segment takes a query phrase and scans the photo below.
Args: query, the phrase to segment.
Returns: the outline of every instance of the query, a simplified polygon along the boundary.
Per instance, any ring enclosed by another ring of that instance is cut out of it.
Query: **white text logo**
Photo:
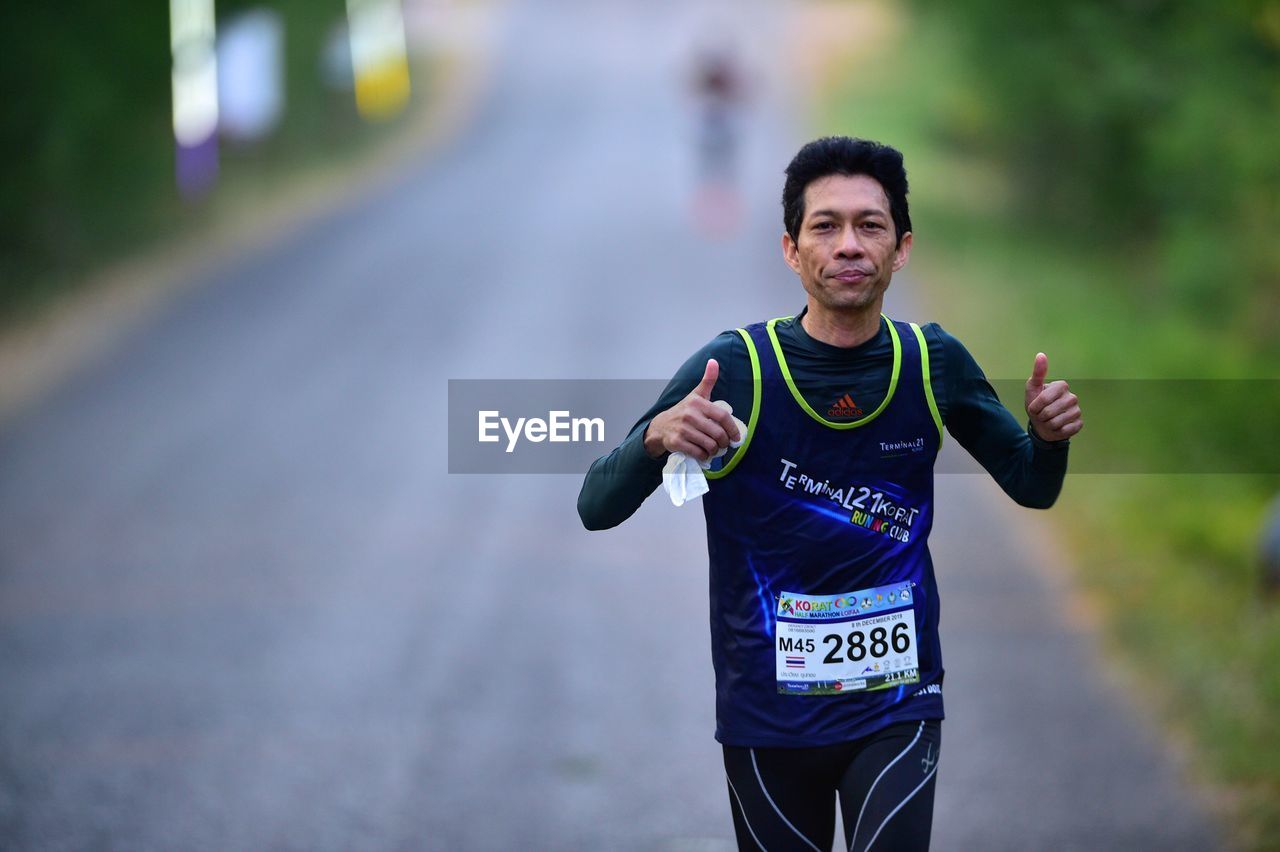
[[[482,443],[495,443],[500,441],[499,428],[506,435],[507,441],[505,452],[512,453],[521,437],[536,444],[543,441],[558,442],[604,442],[604,423],[603,418],[586,418],[572,417],[568,410],[549,411],[547,420],[535,417],[515,419],[514,423],[496,410],[479,410],[478,415],[478,440]]]

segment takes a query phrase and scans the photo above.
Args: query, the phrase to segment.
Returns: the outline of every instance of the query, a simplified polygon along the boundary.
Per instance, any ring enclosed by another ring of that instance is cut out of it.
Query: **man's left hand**
[[[1063,441],[1080,432],[1083,427],[1082,415],[1077,396],[1069,391],[1068,383],[1063,379],[1045,384],[1048,368],[1047,356],[1043,353],[1037,353],[1032,373],[1026,384],[1025,407],[1032,427],[1038,437],[1045,441]]]

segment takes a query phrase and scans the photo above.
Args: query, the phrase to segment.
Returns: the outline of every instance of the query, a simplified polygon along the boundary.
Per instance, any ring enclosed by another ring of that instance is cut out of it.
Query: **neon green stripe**
[[[927,401],[933,418],[939,433],[939,448],[941,447],[945,436],[943,424],[933,391],[931,381],[931,374],[928,347],[920,327],[915,323],[910,323],[911,327],[918,342],[920,350],[924,388]]]
[[[818,422],[831,428],[842,430],[860,427],[872,421],[887,407],[895,392],[898,382],[901,364],[901,343],[894,323],[882,315],[883,319],[887,322],[893,345],[893,363],[891,381],[885,398],[873,412],[856,421],[840,423],[830,421],[817,414],[804,399],[794,382],[774,328],[775,324],[786,317],[770,320],[766,326],[774,351],[785,381],[793,397],[803,410]]]
[[[732,457],[721,469],[716,471],[708,470],[704,471],[706,478],[714,480],[724,476],[731,472],[745,455],[755,432],[761,408],[761,374],[758,354],[750,334],[743,328],[736,331],[741,335],[746,344],[751,364],[753,380],[753,397],[751,413],[747,425],[747,433],[741,446],[737,448]]]

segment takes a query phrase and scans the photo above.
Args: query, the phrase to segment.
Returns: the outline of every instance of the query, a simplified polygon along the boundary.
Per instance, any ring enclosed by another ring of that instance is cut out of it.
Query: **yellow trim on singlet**
[[[893,344],[893,364],[890,384],[884,400],[874,411],[858,420],[844,423],[832,422],[820,416],[804,399],[794,382],[774,328],[775,324],[781,320],[791,318],[787,317],[770,320],[767,324],[767,332],[784,379],[794,399],[808,415],[818,422],[833,429],[844,430],[860,427],[872,421],[887,407],[895,392],[898,382],[901,364],[901,344],[895,324],[886,316],[882,314],[882,318],[886,321]]]
[[[930,363],[927,343],[920,327],[915,323],[909,323],[918,342],[921,358],[923,383],[926,399],[934,421],[937,427],[939,435],[939,449],[942,446],[945,434],[942,419],[937,405],[932,387]]]
[[[746,330],[740,328],[736,330],[742,337],[746,344],[752,370],[753,398],[751,411],[742,445],[737,448],[732,457],[721,469],[703,471],[707,479],[714,480],[729,474],[745,455],[755,431],[759,417],[762,396],[760,362],[754,342]]]

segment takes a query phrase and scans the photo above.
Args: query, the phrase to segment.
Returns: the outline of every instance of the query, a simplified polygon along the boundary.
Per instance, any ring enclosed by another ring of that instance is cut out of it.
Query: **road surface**
[[[701,512],[651,499],[629,523],[609,533],[584,533],[573,508],[581,476],[451,475],[445,466],[447,379],[666,378],[691,350],[724,328],[799,310],[800,288],[778,257],[780,170],[807,133],[784,75],[786,56],[748,36],[780,32],[788,7],[752,1],[733,6],[751,25],[742,50],[758,73],[739,172],[746,215],[735,233],[707,241],[690,224],[697,119],[684,91],[702,6],[676,2],[513,3],[490,92],[458,142],[262,252],[226,260],[151,323],[0,429],[0,847],[11,849],[705,849],[731,849],[731,825],[714,730]],[[1216,843],[1150,725],[1098,674],[1092,641],[1060,615],[1061,589],[982,477],[941,476],[937,536],[948,696],[934,836],[936,849],[1205,849]]]

